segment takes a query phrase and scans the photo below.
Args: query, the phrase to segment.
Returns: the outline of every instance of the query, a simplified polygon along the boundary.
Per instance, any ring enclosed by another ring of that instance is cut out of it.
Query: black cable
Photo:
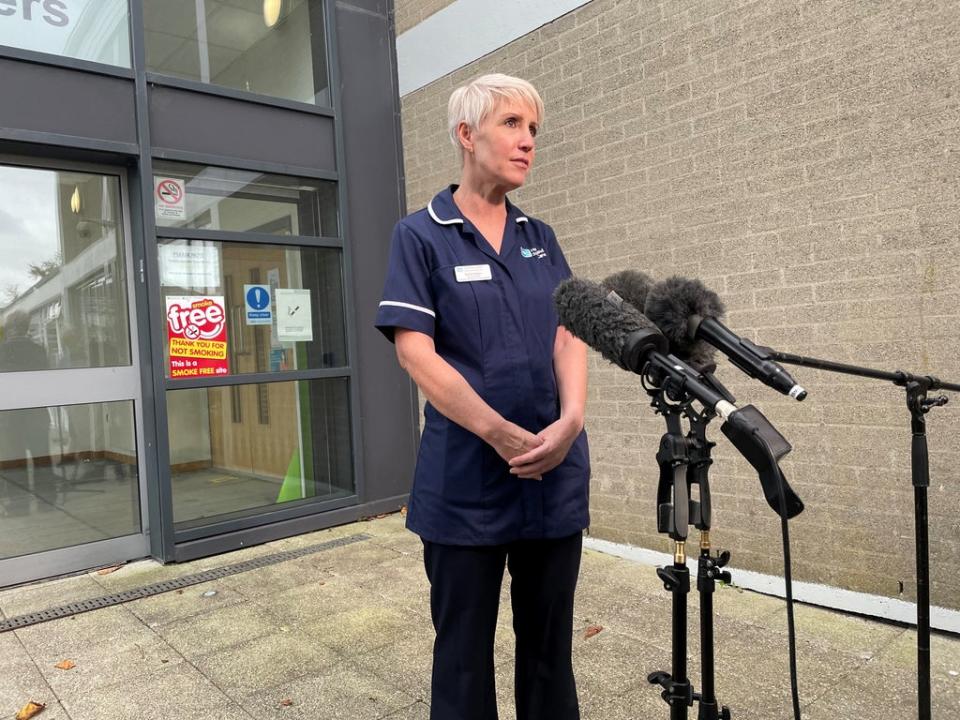
[[[786,515],[785,499],[781,491],[781,525],[783,542],[784,567],[786,594],[789,656],[791,687],[792,700],[795,720],[801,720],[797,673],[795,625],[794,620],[790,553],[788,523]]]
[[[788,629],[789,664],[790,668],[791,694],[795,720],[801,720],[797,673],[796,650],[796,641],[793,604],[791,561],[786,501],[786,494],[783,475],[779,470],[779,466],[774,462],[777,472],[777,478],[780,491],[779,496],[781,527],[783,548],[785,586]],[[757,429],[753,433],[759,436],[762,446],[768,447]]]

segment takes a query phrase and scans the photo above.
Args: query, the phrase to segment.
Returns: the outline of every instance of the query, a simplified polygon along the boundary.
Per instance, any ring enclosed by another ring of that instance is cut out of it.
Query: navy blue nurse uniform
[[[453,203],[454,185],[434,197],[426,208],[403,219],[394,229],[386,282],[375,325],[392,341],[395,328],[407,328],[432,336],[437,353],[455,368],[486,403],[506,419],[535,434],[559,418],[560,403],[552,359],[558,320],[552,301],[552,290],[571,273],[550,226],[526,215],[507,201],[507,222],[499,255]],[[564,538],[589,526],[588,485],[590,473],[586,433],[581,431],[563,462],[538,481],[509,475],[509,465],[482,439],[443,416],[428,401],[407,517],[407,527],[426,541],[450,545],[501,545],[519,540]]]

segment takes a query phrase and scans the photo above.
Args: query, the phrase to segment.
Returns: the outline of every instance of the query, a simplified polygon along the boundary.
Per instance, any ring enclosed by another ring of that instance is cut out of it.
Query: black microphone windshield
[[[648,274],[634,270],[624,270],[610,275],[601,282],[601,286],[608,291],[614,291],[625,301],[643,314],[648,294],[656,282]]]
[[[611,298],[597,283],[573,277],[561,282],[554,292],[554,302],[561,324],[609,361],[630,372],[639,372],[643,354],[641,350],[665,348],[666,342],[652,322],[634,308],[623,304],[615,294]]]
[[[672,351],[699,369],[713,363],[716,350],[712,345],[695,337],[696,328],[691,326],[691,319],[696,317],[720,319],[726,310],[718,295],[699,281],[675,276],[654,285],[648,293],[643,311],[669,340]]]

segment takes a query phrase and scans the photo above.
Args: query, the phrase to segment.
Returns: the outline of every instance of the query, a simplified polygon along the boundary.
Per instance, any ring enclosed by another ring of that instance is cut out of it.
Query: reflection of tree
[[[37,279],[39,285],[41,284],[57,274],[58,274],[63,264],[63,258],[61,253],[57,252],[53,257],[38,263],[30,263],[28,266],[28,271],[30,275]]]
[[[21,293],[17,284],[11,283],[6,286],[3,291],[3,296],[7,306],[11,305],[20,297]]]

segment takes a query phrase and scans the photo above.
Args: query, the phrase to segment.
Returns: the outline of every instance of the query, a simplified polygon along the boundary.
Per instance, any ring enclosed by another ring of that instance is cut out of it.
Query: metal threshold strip
[[[267,566],[367,540],[372,536],[361,533],[294,550],[286,551],[255,558],[245,561],[101,597],[84,600],[40,611],[17,616],[0,622],[0,633],[27,627],[41,623],[157,595]]]

